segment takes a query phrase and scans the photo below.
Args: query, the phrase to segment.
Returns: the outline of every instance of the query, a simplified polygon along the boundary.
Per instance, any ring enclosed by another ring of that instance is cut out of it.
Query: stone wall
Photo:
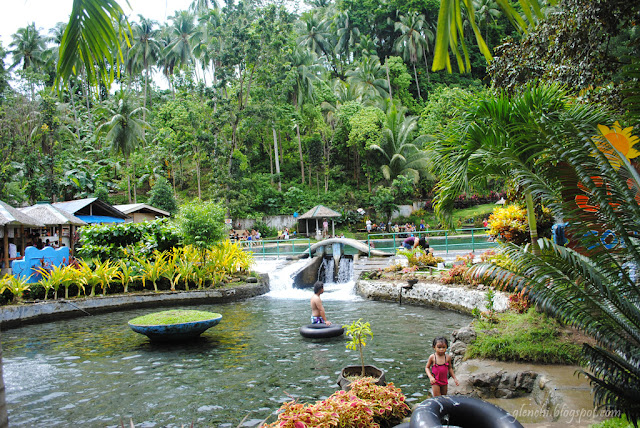
[[[411,290],[403,290],[402,286],[407,286],[407,281],[359,280],[356,286],[358,294],[373,300],[390,301],[398,301],[402,290],[402,301],[408,303],[421,304],[470,314],[473,309],[477,308],[481,311],[487,311],[486,291],[471,289],[463,287],[453,287],[434,282],[420,280]],[[509,306],[508,294],[496,290],[494,300],[494,309],[499,312],[505,312]]]
[[[463,360],[467,348],[477,337],[475,330],[469,325],[453,332],[453,341],[448,351],[452,356],[455,372],[460,382],[460,387],[455,389],[453,393],[467,395],[484,399],[504,398],[508,399],[528,396],[532,398],[539,407],[535,411],[551,420],[558,420],[562,414],[565,404],[556,384],[547,377],[530,368],[505,370],[495,368],[493,362],[490,363],[486,360]],[[500,363],[497,365],[512,366],[506,363]]]
[[[108,296],[67,300],[61,299],[51,301],[13,306],[6,306],[0,307],[0,327],[4,329],[16,327],[30,323],[39,323],[121,310],[178,305],[193,305],[207,303],[221,303],[240,300],[264,294],[270,290],[268,274],[261,274],[258,281],[254,278],[255,283],[249,283],[235,287],[203,290],[133,293]]]

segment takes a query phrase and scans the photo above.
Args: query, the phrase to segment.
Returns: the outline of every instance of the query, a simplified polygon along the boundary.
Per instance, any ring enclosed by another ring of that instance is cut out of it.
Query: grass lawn
[[[574,364],[578,363],[581,348],[581,344],[576,343],[574,334],[568,331],[555,320],[544,315],[532,308],[523,314],[512,312],[497,314],[497,324],[478,319],[473,323],[477,333],[477,339],[467,349],[466,358],[487,358],[502,361],[519,361],[537,363],[545,363]]]
[[[143,326],[156,325],[168,325],[201,321],[207,320],[220,317],[220,314],[211,312],[191,310],[169,310],[167,311],[157,312],[134,318],[130,322],[131,324]]]

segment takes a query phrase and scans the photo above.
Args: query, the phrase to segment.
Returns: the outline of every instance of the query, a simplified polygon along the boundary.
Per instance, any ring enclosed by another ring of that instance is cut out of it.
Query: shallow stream
[[[181,344],[155,344],[129,329],[126,321],[159,308],[112,313],[13,329],[2,333],[3,365],[11,427],[52,427],[56,426],[115,427],[132,419],[136,427],[172,427],[189,426],[193,421],[195,427],[237,427],[246,416],[243,426],[256,426],[268,416],[270,423],[275,420],[274,413],[283,402],[295,398],[308,402],[326,398],[336,390],[336,380],[341,367],[358,363],[357,352],[346,350],[344,337],[321,341],[302,338],[297,331],[300,325],[309,323],[309,299],[312,291],[291,288],[286,267],[272,273],[272,291],[267,295],[235,303],[189,307],[195,309],[222,313],[223,318],[220,324],[205,332],[199,340]],[[401,388],[411,402],[425,399],[430,387],[423,369],[431,349],[430,342],[437,335],[448,335],[454,330],[470,322],[470,317],[452,312],[414,306],[368,301],[353,294],[353,281],[345,284],[327,284],[322,296],[329,320],[345,324],[361,318],[371,323],[375,338],[365,347],[365,361],[387,371],[386,378]]]

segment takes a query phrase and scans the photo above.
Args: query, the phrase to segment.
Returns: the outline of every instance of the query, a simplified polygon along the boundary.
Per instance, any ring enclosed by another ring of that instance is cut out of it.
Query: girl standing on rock
[[[429,356],[429,358],[425,368],[425,371],[429,378],[432,386],[432,394],[434,397],[442,395],[447,395],[448,385],[448,376],[450,375],[455,382],[456,386],[460,385],[453,370],[452,360],[451,356],[446,354],[446,351],[448,347],[448,340],[444,337],[438,337],[433,340],[432,345],[435,352]]]

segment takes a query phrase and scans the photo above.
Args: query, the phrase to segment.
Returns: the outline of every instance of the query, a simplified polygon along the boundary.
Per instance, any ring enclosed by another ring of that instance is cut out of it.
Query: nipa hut
[[[53,229],[51,235],[57,234],[59,241],[59,245],[67,244],[72,252],[75,242],[75,228],[79,226],[84,226],[88,224],[79,218],[68,212],[61,209],[57,208],[50,204],[39,204],[20,209],[22,212],[44,224],[45,227]]]
[[[0,264],[5,268],[9,268],[11,259],[15,259],[17,257],[10,253],[9,244],[9,239],[12,239],[11,244],[16,245],[14,252],[24,254],[25,242],[25,236],[24,227],[44,227],[44,224],[15,208],[0,200],[0,236],[2,239],[3,256]]]
[[[334,219],[342,216],[341,214],[333,210],[322,205],[317,205],[302,215],[298,217],[298,231],[300,235],[303,233],[308,237],[322,230],[322,223],[326,220],[331,219],[331,235],[335,236],[335,226]]]

